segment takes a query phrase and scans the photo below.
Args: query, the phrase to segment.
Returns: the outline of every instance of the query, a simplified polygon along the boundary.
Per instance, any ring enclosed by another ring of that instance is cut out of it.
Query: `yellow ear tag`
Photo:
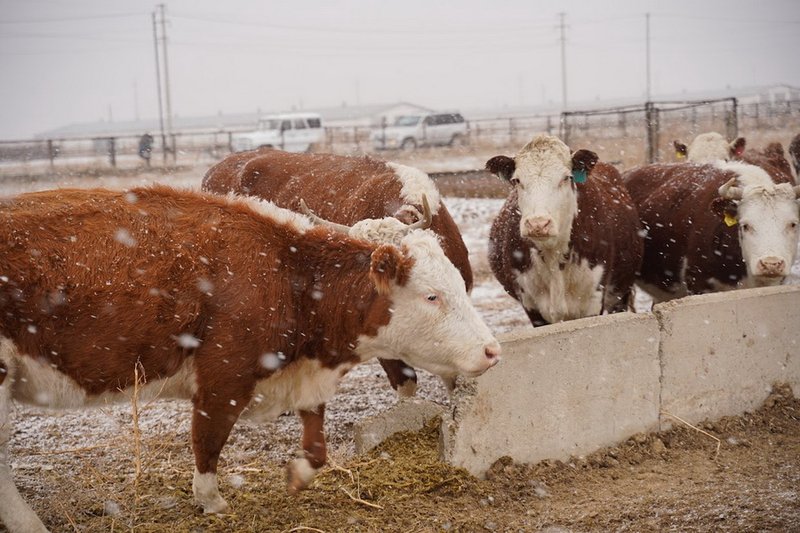
[[[727,213],[725,213],[724,218],[724,222],[728,227],[732,227],[738,223],[738,220],[734,217]]]
[[[678,151],[675,152],[676,159],[681,160],[685,158],[687,156],[683,153]]]

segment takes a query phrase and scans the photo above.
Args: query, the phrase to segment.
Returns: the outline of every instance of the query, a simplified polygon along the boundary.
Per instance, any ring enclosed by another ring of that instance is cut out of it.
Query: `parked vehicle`
[[[398,149],[409,150],[422,146],[458,145],[465,142],[467,133],[467,125],[461,113],[431,113],[429,114],[407,115],[399,116],[393,125],[377,129],[371,133],[371,140],[375,149]]]
[[[290,114],[271,115],[260,119],[256,131],[239,133],[232,136],[232,149],[237,152],[264,147],[276,148],[292,152],[304,152],[309,151],[313,144],[323,142],[325,137],[321,116],[314,113],[294,113]]]

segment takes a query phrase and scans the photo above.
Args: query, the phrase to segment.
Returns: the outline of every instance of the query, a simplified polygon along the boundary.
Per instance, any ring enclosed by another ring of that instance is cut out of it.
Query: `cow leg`
[[[325,464],[327,457],[324,429],[324,416],[325,404],[320,404],[315,411],[300,410],[299,414],[303,423],[302,451],[299,457],[291,461],[287,467],[287,473],[288,489],[290,493],[295,493],[307,487],[313,480],[318,470]]]
[[[412,397],[415,395],[417,386],[417,376],[415,370],[400,360],[388,359],[378,359],[386,374],[392,387],[395,389],[400,397]]]
[[[217,465],[220,453],[236,421],[252,395],[252,388],[240,387],[246,391],[229,389],[224,391],[220,388],[211,389],[201,387],[193,399],[194,406],[192,420],[192,442],[195,459],[195,468],[192,487],[195,500],[203,509],[205,513],[224,513],[228,511],[229,506],[219,493],[217,478]]]
[[[31,508],[20,495],[14,483],[9,464],[8,445],[12,433],[11,412],[13,369],[11,357],[15,350],[13,343],[7,339],[0,337],[0,522],[6,526],[10,532],[47,532],[47,529]]]

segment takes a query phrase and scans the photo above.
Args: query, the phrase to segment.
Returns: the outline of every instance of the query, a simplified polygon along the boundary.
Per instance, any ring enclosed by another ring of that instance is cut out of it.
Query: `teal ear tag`
[[[576,183],[585,183],[587,179],[587,173],[585,169],[583,170],[573,170],[572,174],[573,180]]]

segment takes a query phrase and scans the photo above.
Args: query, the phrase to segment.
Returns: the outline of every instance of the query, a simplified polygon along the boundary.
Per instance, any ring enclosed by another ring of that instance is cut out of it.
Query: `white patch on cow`
[[[517,181],[518,207],[521,213],[520,226],[520,234],[525,238],[532,238],[540,250],[548,250],[555,254],[567,252],[573,221],[578,211],[577,193],[571,184],[572,168],[571,154],[568,147],[557,137],[542,135],[535,138],[522,148],[515,158],[516,167],[513,177]],[[552,228],[548,237],[538,237],[530,234],[530,224],[549,220]]]
[[[367,219],[359,221],[352,226],[349,231],[349,235],[354,238],[375,242],[397,245],[398,247],[403,237],[407,232],[408,226],[396,218],[392,217],[386,217],[381,219]]]
[[[11,421],[12,389],[15,373],[15,361],[18,356],[14,343],[8,339],[0,336],[0,362],[5,366],[6,374],[0,377],[1,381],[0,386],[0,522],[6,526],[9,531],[40,532],[47,532],[46,528],[31,508],[20,495],[15,485],[11,471],[8,450],[8,446],[13,428]]]
[[[731,147],[727,140],[720,134],[716,132],[709,132],[697,136],[688,147],[687,152],[687,160],[691,162],[700,163],[711,163],[719,161],[726,161],[730,159],[731,151]]]
[[[374,357],[399,358],[413,367],[420,367],[440,376],[453,376],[459,374],[477,376],[497,362],[497,357],[487,357],[486,351],[499,354],[500,347],[470,301],[460,274],[443,252],[436,238],[428,232],[416,230],[403,237],[401,249],[415,260],[406,285],[392,285],[392,315],[388,324],[381,327],[374,337],[360,336],[355,352],[364,360]]]
[[[108,391],[98,395],[90,395],[73,380],[53,367],[45,360],[17,354],[12,359],[15,369],[13,380],[13,396],[16,401],[56,409],[75,408],[85,406],[100,406],[112,403],[130,402],[133,392],[133,386],[129,387],[123,391]],[[175,374],[168,378],[159,380],[149,380],[138,388],[139,402],[145,402],[160,398],[191,399],[196,390],[196,381],[193,358],[187,358]],[[132,379],[134,372],[133,364],[130,370]]]
[[[549,260],[541,258],[535,250],[531,250],[532,267],[525,272],[516,272],[516,283],[525,290],[517,292],[521,295],[521,304],[527,309],[536,309],[548,323],[553,323],[600,314],[603,308],[603,290],[599,287],[605,269],[600,264],[591,269],[586,259],[568,261],[562,269],[557,260]]]
[[[317,471],[313,467],[308,459],[304,457],[300,457],[292,460],[287,466],[289,477],[289,483],[291,488],[298,490],[307,487],[315,478]]]
[[[228,504],[221,496],[218,488],[217,477],[215,473],[199,473],[195,467],[192,486],[195,502],[203,508],[204,513],[209,514],[220,513],[226,513],[229,508]]]
[[[318,360],[301,358],[280,369],[256,385],[253,398],[241,416],[246,419],[257,421],[267,421],[275,418],[285,411],[312,410],[325,403],[333,396],[343,375],[352,368],[353,364],[347,364],[334,368],[324,368]]]
[[[440,194],[432,179],[426,173],[419,169],[412,167],[391,162],[387,162],[386,165],[394,170],[396,176],[402,184],[400,194],[402,199],[412,205],[422,205],[422,196],[426,195],[433,215],[437,215],[440,203]]]
[[[301,234],[315,226],[305,215],[286,209],[278,207],[274,203],[251,196],[241,196],[234,193],[229,193],[225,198],[232,204],[242,204],[247,206],[258,214],[271,219],[280,224],[288,224],[296,231]]]
[[[738,201],[737,216],[742,257],[747,269],[747,278],[741,281],[741,286],[749,287],[775,285],[781,283],[784,277],[789,274],[797,251],[799,216],[797,201],[797,196],[791,184],[775,184],[765,170],[756,166],[738,162],[718,162],[714,165],[723,171],[734,172],[737,176],[735,185],[742,189],[742,198]],[[782,265],[779,269],[765,270],[765,264],[778,264]]]

